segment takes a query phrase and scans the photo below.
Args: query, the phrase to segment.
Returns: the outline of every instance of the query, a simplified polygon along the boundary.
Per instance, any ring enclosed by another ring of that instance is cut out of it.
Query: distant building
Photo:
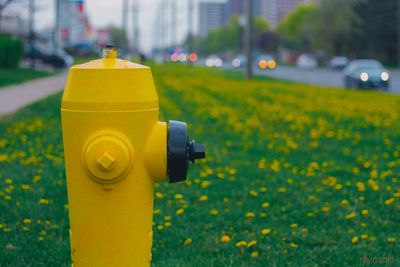
[[[292,11],[295,9],[298,4],[303,3],[308,3],[314,0],[253,0],[253,15],[261,17],[266,19],[272,29],[275,29],[280,22]],[[245,0],[228,0],[228,10],[229,16],[240,16],[244,14],[244,8]]]
[[[199,9],[199,33],[200,37],[206,37],[209,33],[209,32],[218,27],[224,26],[229,23],[230,17],[228,13],[228,4],[219,2],[200,2]]]
[[[0,34],[7,34],[12,35],[18,37],[27,37],[28,35],[28,26],[27,21],[22,18],[19,14],[5,14],[0,17]]]
[[[243,16],[245,11],[245,0],[226,0],[226,2],[200,2],[199,11],[199,35],[202,37],[206,37],[214,28],[220,27],[229,23],[232,16]],[[253,0],[253,15],[256,16],[261,17],[268,21],[270,27],[273,31],[282,20],[286,18],[288,14],[296,8],[298,4],[314,2],[318,0]]]
[[[59,5],[59,35],[61,43],[63,47],[69,46],[87,40],[93,32],[89,22],[88,17],[84,9],[83,1],[60,0]]]
[[[277,25],[284,19],[285,19],[288,14],[295,9],[298,4],[311,2],[313,0],[260,0],[260,16],[265,18],[269,23],[269,24],[272,29],[276,29]]]

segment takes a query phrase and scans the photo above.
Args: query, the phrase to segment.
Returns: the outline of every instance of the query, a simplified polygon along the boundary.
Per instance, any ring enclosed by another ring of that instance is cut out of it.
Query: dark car
[[[390,73],[385,69],[381,63],[375,60],[368,59],[366,60],[356,60],[352,61],[344,71],[344,75],[345,85],[346,88],[381,88],[385,90],[389,89]]]

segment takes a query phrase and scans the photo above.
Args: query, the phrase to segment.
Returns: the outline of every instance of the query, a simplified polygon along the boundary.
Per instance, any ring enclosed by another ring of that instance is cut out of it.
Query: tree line
[[[266,21],[261,18],[255,18],[253,35],[255,49],[264,52],[276,52],[278,48],[285,48],[298,53],[309,52],[318,53],[327,57],[339,55],[347,56],[351,58],[376,58],[390,65],[396,65],[399,51],[399,37],[398,26],[400,9],[398,0],[321,0],[317,3],[301,4],[280,23],[275,31],[271,31]],[[243,28],[237,17],[233,17],[230,24],[211,31],[206,38],[196,38],[194,42],[196,48],[200,53],[207,54],[219,53],[229,51],[238,53],[242,52]]]

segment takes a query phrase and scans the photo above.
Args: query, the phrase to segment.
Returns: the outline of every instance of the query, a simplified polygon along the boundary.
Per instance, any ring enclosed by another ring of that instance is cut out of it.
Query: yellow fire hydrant
[[[70,70],[62,101],[62,126],[65,155],[69,209],[71,254],[74,267],[98,266],[117,267],[133,266],[138,267],[150,265],[151,257],[154,182],[162,180],[168,176],[170,182],[178,182],[186,179],[189,162],[205,157],[205,147],[189,140],[186,124],[182,122],[172,121],[168,123],[158,121],[159,113],[158,98],[150,68],[124,60],[117,59],[115,47],[107,46],[102,53],[104,58],[73,66]]]

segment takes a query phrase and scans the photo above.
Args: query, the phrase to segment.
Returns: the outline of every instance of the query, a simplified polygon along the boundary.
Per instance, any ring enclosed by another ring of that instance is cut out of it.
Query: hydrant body
[[[73,66],[70,70],[62,101],[62,123],[66,170],[70,227],[71,254],[74,267],[97,266],[149,266],[151,259],[153,199],[154,192],[153,187],[154,181],[161,180],[167,177],[167,157],[168,127],[166,123],[158,121],[159,112],[158,99],[150,68],[127,61],[110,57],[89,62],[85,64]]]

